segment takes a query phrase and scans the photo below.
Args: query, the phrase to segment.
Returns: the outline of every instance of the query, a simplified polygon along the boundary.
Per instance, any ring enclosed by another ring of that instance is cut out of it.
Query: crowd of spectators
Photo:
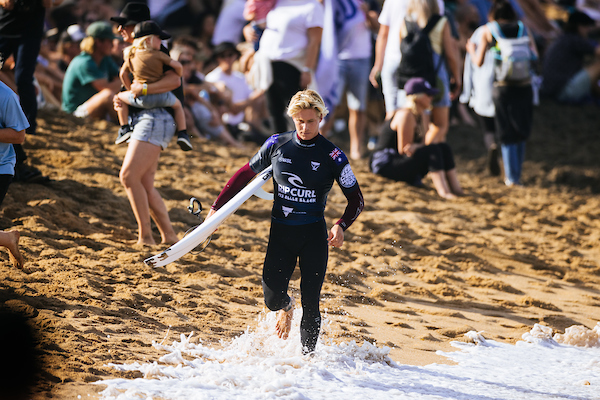
[[[172,38],[165,42],[172,59],[181,64],[182,98],[187,129],[192,138],[188,150],[195,137],[220,140],[228,145],[242,147],[244,142],[259,144],[271,133],[290,129],[284,108],[295,91],[308,87],[317,88],[316,72],[319,67],[319,49],[325,45],[327,0],[176,0],[154,1],[143,1],[149,15]],[[491,71],[489,56],[481,66],[473,64],[467,50],[481,41],[480,28],[489,21],[490,0],[342,0],[331,2],[347,12],[341,17],[353,21],[337,33],[337,62],[329,67],[339,73],[339,85],[333,89],[330,106],[345,105],[350,139],[350,157],[355,160],[368,156],[367,139],[379,133],[367,130],[366,110],[374,97],[384,108],[377,123],[384,126],[404,103],[405,94],[398,85],[396,73],[401,57],[399,44],[407,34],[406,18],[426,21],[431,14],[439,13],[444,17],[431,37],[435,61],[441,60],[438,75],[442,87],[430,113],[431,129],[438,129],[437,141],[443,142],[452,116],[468,121],[473,117],[481,122],[482,136],[491,155],[490,173],[499,175],[493,105],[473,80],[484,79],[479,69]],[[131,1],[113,0],[0,0],[0,50],[7,58],[0,79],[17,93],[30,123],[27,134],[35,134],[37,107],[59,108],[78,117],[107,119],[117,123],[113,99],[123,86],[118,72],[123,62],[123,51],[129,44],[113,19]],[[541,56],[534,66],[536,76],[532,83],[533,92],[564,103],[597,102],[600,95],[600,48],[595,41],[599,16],[585,1],[509,0],[517,16],[526,26]],[[17,163],[15,180],[26,182],[44,179],[36,168],[25,164],[25,149],[16,144]],[[26,28],[7,17],[15,7],[25,7],[29,23]],[[323,127],[323,135],[331,131],[336,112]],[[151,86],[154,93],[161,93],[157,86]]]

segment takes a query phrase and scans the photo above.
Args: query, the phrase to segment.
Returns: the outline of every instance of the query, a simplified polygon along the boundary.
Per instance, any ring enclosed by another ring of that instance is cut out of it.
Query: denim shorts
[[[136,107],[146,109],[165,107],[172,107],[176,103],[177,99],[175,95],[171,92],[152,94],[142,96],[134,97],[133,93],[129,92],[128,103]]]
[[[212,119],[212,113],[207,107],[200,103],[196,102],[191,107],[191,109],[196,126],[203,135],[210,139],[216,138],[221,134],[224,127],[221,123],[216,126],[214,126],[208,125]]]
[[[439,107],[450,107],[451,103],[450,94],[450,80],[448,72],[446,68],[446,64],[443,58],[437,72],[437,81],[436,88],[440,90],[439,94],[435,96],[432,105],[434,108]],[[444,56],[438,54],[434,52],[433,54],[434,66],[438,66],[440,59]]]
[[[175,122],[171,114],[162,108],[155,108],[153,109],[144,109],[131,115],[131,119],[133,126],[133,131],[130,139],[150,143],[159,146],[163,149],[166,149],[176,130]]]
[[[591,78],[587,70],[582,69],[569,80],[559,94],[557,100],[561,102],[573,103],[577,103],[585,101],[591,96],[591,87],[592,85]]]
[[[400,58],[394,59],[390,57],[385,59],[381,72],[381,87],[384,98],[385,109],[387,113],[393,112],[404,104],[405,93],[404,90],[399,90],[397,81],[396,72],[400,63]]]
[[[371,63],[368,57],[363,59],[358,59],[338,60],[338,70],[339,74],[338,93],[340,99],[346,89],[348,109],[355,110],[364,111],[366,108],[368,85],[369,85],[369,76],[371,68]]]

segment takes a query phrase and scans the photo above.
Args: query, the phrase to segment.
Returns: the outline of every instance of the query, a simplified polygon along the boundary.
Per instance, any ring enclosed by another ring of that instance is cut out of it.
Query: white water
[[[279,399],[301,400],[310,399],[344,400],[365,399],[467,399],[471,400],[538,399],[566,399],[577,400],[600,399],[600,323],[592,330],[582,327],[569,327],[564,335],[553,335],[550,328],[537,325],[515,345],[486,341],[481,333],[471,332],[465,335],[474,343],[452,342],[458,351],[440,354],[458,363],[454,366],[434,364],[422,367],[397,364],[388,357],[389,349],[376,347],[368,343],[360,344],[353,342],[337,344],[319,342],[314,357],[302,356],[299,340],[299,312],[295,312],[290,338],[284,341],[274,336],[275,312],[260,317],[256,328],[216,349],[202,345],[190,333],[169,345],[154,343],[157,353],[157,361],[122,365],[110,364],[114,369],[125,371],[140,371],[145,378],[131,379],[114,379],[95,382],[107,386],[101,393],[102,400],[116,400]]]

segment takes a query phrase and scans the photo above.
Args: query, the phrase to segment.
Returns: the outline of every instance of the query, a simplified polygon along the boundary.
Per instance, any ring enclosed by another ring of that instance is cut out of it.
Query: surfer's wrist
[[[348,224],[342,219],[340,219],[333,225],[337,225],[341,227],[344,232],[348,227]]]

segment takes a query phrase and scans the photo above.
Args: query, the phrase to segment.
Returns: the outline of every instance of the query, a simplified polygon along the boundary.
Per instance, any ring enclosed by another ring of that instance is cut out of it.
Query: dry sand
[[[328,272],[322,293],[322,309],[332,322],[322,336],[335,341],[368,341],[391,348],[391,357],[398,362],[419,365],[447,362],[434,351],[451,349],[449,343],[470,330],[485,331],[485,337],[513,344],[537,322],[559,331],[577,323],[592,328],[600,319],[600,184],[599,139],[600,114],[597,107],[569,108],[546,104],[536,110],[535,127],[529,145],[524,170],[525,187],[506,188],[499,178],[487,177],[482,139],[476,130],[465,126],[452,128],[448,138],[457,155],[459,175],[468,196],[450,202],[438,198],[429,181],[423,190],[370,175],[366,160],[351,163],[365,196],[365,211],[347,233],[344,248],[331,250]],[[112,369],[105,364],[148,360],[157,356],[151,341],[162,341],[170,327],[169,340],[191,332],[209,344],[241,334],[248,326],[253,327],[263,307],[260,275],[268,234],[270,205],[262,199],[251,199],[219,229],[205,252],[190,254],[164,268],[150,269],[141,261],[166,247],[135,248],[136,223],[117,174],[127,148],[113,144],[117,128],[104,123],[85,124],[61,113],[41,113],[39,135],[26,138],[30,161],[53,179],[49,184],[12,184],[0,213],[1,229],[17,228],[21,233],[21,248],[27,263],[23,271],[12,268],[7,252],[0,253],[0,300],[32,317],[41,333],[46,372],[36,398],[97,398],[101,387],[89,383],[112,377],[135,377]],[[194,139],[195,150],[185,154],[174,143],[162,154],[156,180],[179,236],[199,221],[185,210],[191,195],[208,207],[234,171],[248,160],[256,148],[244,151]],[[336,186],[330,195],[326,217],[329,225],[342,215],[346,200]],[[293,275],[292,292],[298,297],[299,275]],[[344,138],[332,138],[344,147]]]

